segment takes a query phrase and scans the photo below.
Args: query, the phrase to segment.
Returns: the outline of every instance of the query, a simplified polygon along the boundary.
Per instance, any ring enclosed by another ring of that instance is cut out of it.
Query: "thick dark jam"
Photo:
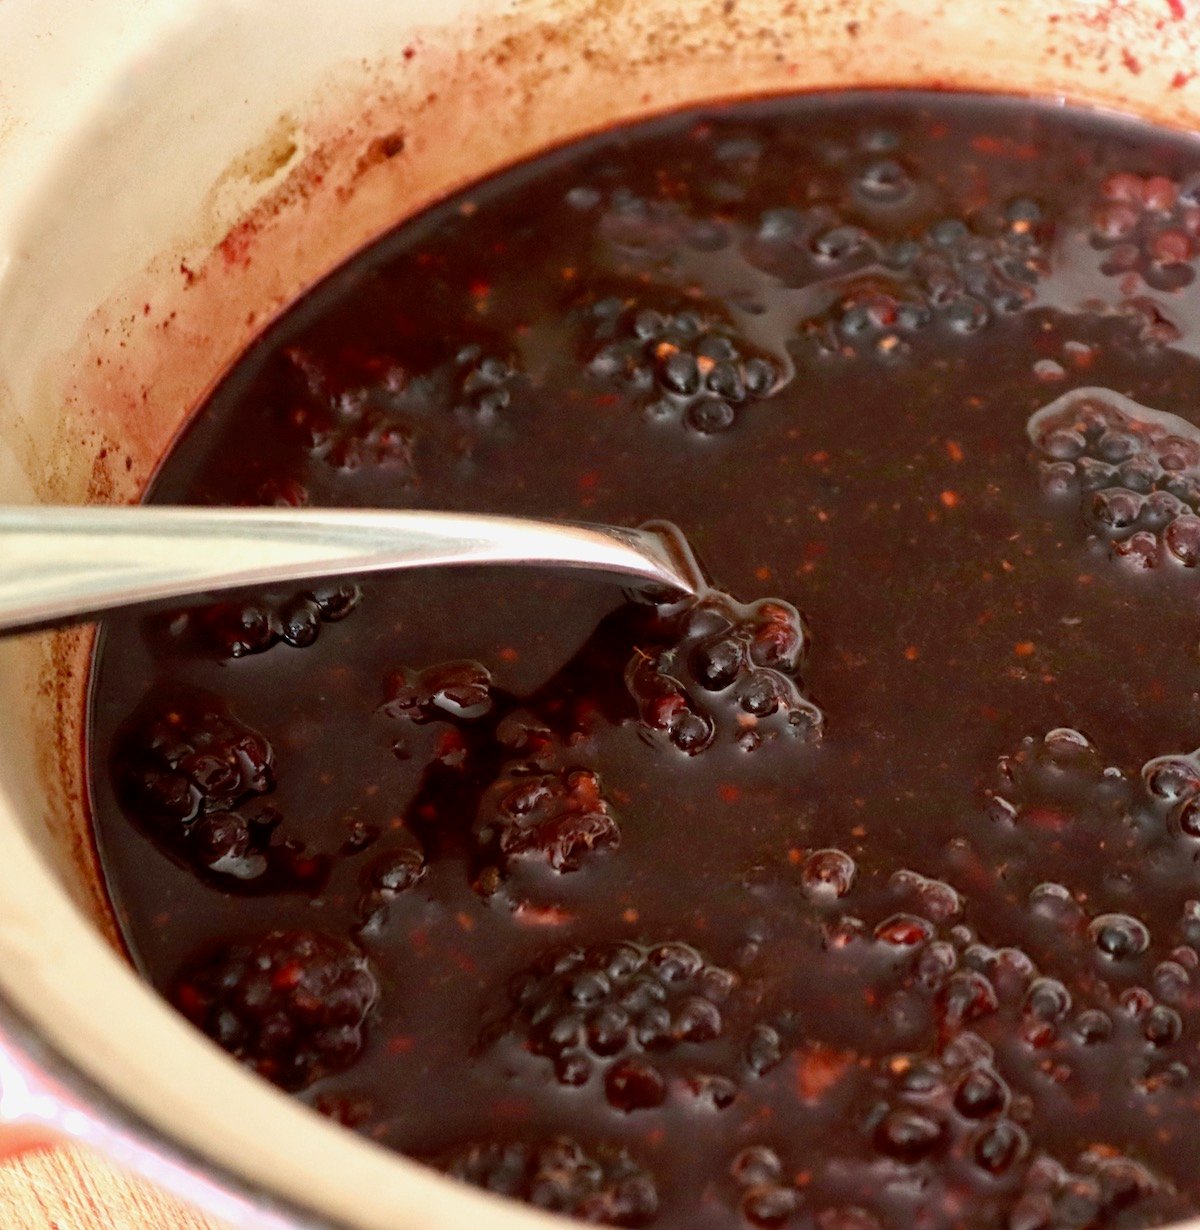
[[[586,1220],[666,1230],[1147,1227],[1200,1208],[1200,633],[1200,143],[1116,119],[1021,101],[908,95],[836,95],[721,108],[608,133],[492,179],[397,229],[291,310],[233,370],[163,465],[152,502],[424,507],[636,524],[665,517],[689,535],[716,588],[675,607],[630,603],[612,584],[529,572],[449,570],[264,593],[109,623],[97,667],[92,741],[98,838],[119,918],[140,968],[190,1019],[243,1062],[349,1128],[481,1186]]]

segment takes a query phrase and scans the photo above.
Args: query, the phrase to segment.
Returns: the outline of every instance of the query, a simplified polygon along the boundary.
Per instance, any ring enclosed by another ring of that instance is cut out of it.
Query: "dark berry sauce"
[[[450,571],[268,592],[108,623],[96,670],[92,741],[98,839],[119,917],[141,970],[198,1026],[250,1067],[352,1129],[490,1190],[589,1221],[668,1230],[1151,1227],[1200,1209],[1200,545],[1200,143],[1115,119],[1014,100],[842,94],[719,109],[605,134],[494,179],[405,225],[341,270],[282,319],[230,374],[162,467],[153,502],[425,507],[683,527],[719,589],[674,607],[630,602],[606,583],[528,572]]]

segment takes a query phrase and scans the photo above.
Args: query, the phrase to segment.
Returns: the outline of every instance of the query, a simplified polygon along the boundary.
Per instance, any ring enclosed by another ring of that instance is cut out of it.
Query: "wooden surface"
[[[99,1156],[73,1147],[28,1153],[0,1167],[0,1230],[223,1230],[217,1222],[187,1209],[175,1200],[116,1170]]]

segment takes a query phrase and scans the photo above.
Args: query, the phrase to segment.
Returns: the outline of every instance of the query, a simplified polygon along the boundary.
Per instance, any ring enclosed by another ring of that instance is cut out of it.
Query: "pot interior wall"
[[[0,9],[0,59],[20,53],[39,70],[15,77],[15,125],[0,130],[0,227],[0,486],[6,501],[134,501],[189,411],[254,334],[305,287],[396,221],[481,174],[598,127],[713,98],[848,85],[929,85],[1058,95],[1139,113],[1172,124],[1192,124],[1200,114],[1200,16],[1169,0],[1099,6],[1092,0],[958,3],[950,0],[536,0],[361,3],[335,6],[316,0],[267,0],[238,4],[152,0],[132,19],[107,0],[90,6],[17,4]],[[0,704],[8,716],[0,758],[0,831],[39,850],[76,903],[101,924],[107,912],[90,851],[81,749],[89,637],[79,631],[0,645]],[[29,995],[21,969],[1,968],[0,983],[70,1049],[70,989],[54,1007]],[[39,22],[76,23],[67,46],[39,40]],[[0,900],[17,893],[18,863],[0,857]],[[55,94],[55,75],[74,84]]]

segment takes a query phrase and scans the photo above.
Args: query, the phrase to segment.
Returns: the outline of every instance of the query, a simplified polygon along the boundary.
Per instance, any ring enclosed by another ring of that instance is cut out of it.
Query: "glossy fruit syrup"
[[[446,571],[264,592],[108,623],[96,671],[92,740],[96,831],[119,919],[141,970],[182,1012],[242,1062],[349,1128],[474,1184],[588,1221],[679,1230],[1079,1229],[1162,1225],[1200,1208],[1200,456],[1200,146],[1195,139],[1028,101],[889,94],[820,96],[714,109],[604,134],[487,181],[396,230],[299,303],[237,364],[162,467],[151,502],[416,507],[681,526],[714,578],[712,593],[676,606],[629,602],[612,584],[527,571]]]

